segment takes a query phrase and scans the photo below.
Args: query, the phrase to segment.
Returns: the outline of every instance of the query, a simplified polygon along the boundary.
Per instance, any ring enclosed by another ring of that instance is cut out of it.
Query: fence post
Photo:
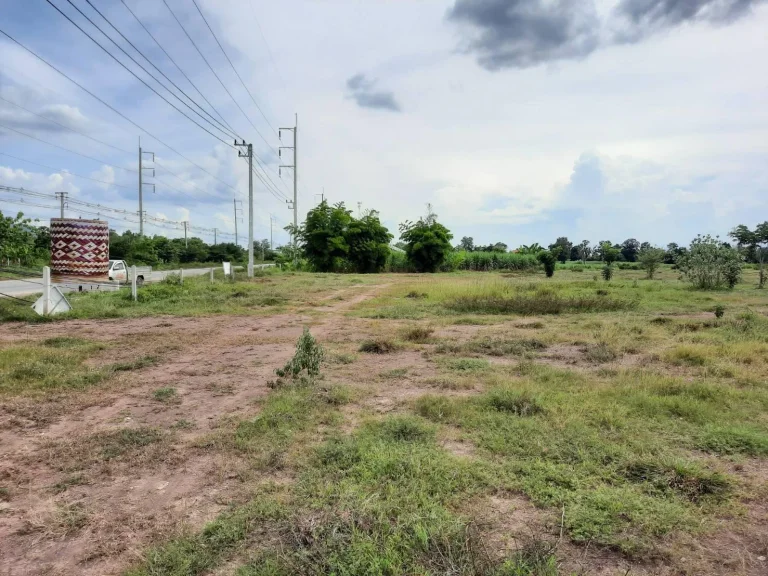
[[[180,284],[183,284],[184,278],[183,269],[180,269]]]
[[[49,315],[50,311],[49,309],[50,305],[51,288],[50,267],[44,265],[43,270],[43,315],[45,316]]]
[[[210,269],[210,282],[213,283],[214,281],[214,269],[212,266]]]
[[[134,264],[131,268],[131,291],[134,303],[137,301],[137,272],[136,267]]]

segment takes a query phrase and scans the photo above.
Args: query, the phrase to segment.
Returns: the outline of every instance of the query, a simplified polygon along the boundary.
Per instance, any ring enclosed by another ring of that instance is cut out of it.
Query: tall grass
[[[535,256],[514,253],[453,251],[449,253],[438,271],[443,272],[466,271],[536,271],[540,266]],[[386,272],[405,273],[414,271],[408,262],[405,253],[392,251],[385,267]]]

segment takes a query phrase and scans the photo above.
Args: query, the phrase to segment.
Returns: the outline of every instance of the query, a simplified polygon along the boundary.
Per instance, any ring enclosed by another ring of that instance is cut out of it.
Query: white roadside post
[[[134,264],[131,268],[131,290],[133,301],[137,301],[137,272],[136,267]]]
[[[213,283],[214,281],[214,269],[212,266],[210,269],[210,282]]]
[[[46,266],[43,269],[43,304],[42,311],[44,316],[49,315],[50,311],[51,284],[50,271],[50,267]]]
[[[183,269],[180,269],[180,284],[183,284],[184,278],[184,273]]]

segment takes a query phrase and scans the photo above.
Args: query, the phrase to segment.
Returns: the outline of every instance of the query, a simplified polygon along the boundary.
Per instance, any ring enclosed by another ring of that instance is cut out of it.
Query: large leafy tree
[[[725,287],[733,288],[740,280],[744,257],[738,250],[730,247],[709,235],[703,236],[699,235],[692,242],[688,251],[677,258],[676,262],[683,275],[697,289],[717,289]]]
[[[549,245],[549,251],[556,256],[556,257],[560,262],[565,263],[570,256],[573,244],[569,241],[567,237],[559,237],[554,243]]]
[[[358,219],[353,218],[348,227],[345,237],[348,247],[348,259],[353,268],[360,273],[373,273],[381,271],[384,267],[390,252],[389,243],[394,236],[381,224],[377,211],[369,210],[362,218]]]
[[[733,229],[728,235],[737,242],[739,251],[745,256],[747,261],[754,262],[759,264],[759,287],[764,288],[767,279],[766,276],[765,265],[768,260],[768,221],[758,225],[753,231],[743,224]]]
[[[473,238],[465,236],[461,238],[460,244],[458,247],[459,249],[464,250],[468,252],[472,252],[475,248]]]
[[[628,262],[636,262],[639,251],[640,251],[641,245],[639,241],[633,238],[625,240],[620,247],[620,251],[624,258]]]
[[[437,215],[432,212],[430,207],[428,214],[414,223],[409,221],[400,224],[401,239],[405,244],[406,257],[411,265],[419,272],[435,272],[445,260],[446,256],[452,249],[450,241],[453,237],[450,231],[437,221]]]
[[[381,223],[377,211],[367,211],[362,218],[355,218],[342,202],[331,206],[325,200],[308,212],[305,223],[295,231],[303,256],[314,270],[322,272],[354,270],[363,273],[380,271],[384,267],[389,251],[389,242],[393,237]]]

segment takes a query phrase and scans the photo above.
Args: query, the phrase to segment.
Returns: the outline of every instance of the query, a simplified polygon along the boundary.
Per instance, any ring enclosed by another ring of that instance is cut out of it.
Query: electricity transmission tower
[[[143,181],[143,170],[152,170],[152,177],[156,176],[154,167],[150,168],[143,168],[142,164],[143,160],[143,154],[151,154],[153,163],[155,159],[153,152],[142,151],[141,145],[139,136],[139,154],[138,158],[139,162],[138,179],[139,177],[138,190],[139,208],[138,212],[139,218],[139,235],[144,236],[144,228],[145,212],[143,209],[143,186],[145,185],[152,186],[154,192],[155,188],[155,184],[145,183]]]
[[[249,230],[248,239],[248,265],[247,274],[249,278],[253,278],[254,264],[254,251],[253,247],[254,219],[253,194],[253,151],[252,144],[246,144],[244,140],[239,143],[235,139],[234,146],[241,148],[246,148],[248,152],[238,151],[238,157],[247,157],[249,165],[249,222],[248,226]]]
[[[242,212],[242,207],[238,208],[237,203],[243,204],[241,203],[243,202],[236,199],[233,199],[234,209],[234,216],[235,238],[235,244],[239,246],[238,235],[238,211]]]
[[[278,150],[280,158],[282,156],[281,152],[283,148],[293,150],[293,164],[280,165],[278,169],[288,168],[293,170],[293,202],[286,200],[286,202],[293,211],[293,223],[294,229],[293,238],[294,260],[296,257],[296,236],[295,232],[297,228],[297,182],[298,178],[297,161],[297,144],[298,121],[296,113],[295,118],[295,126],[287,128],[279,128],[278,135],[281,141],[281,132],[284,130],[293,132],[293,146],[279,146]]]

